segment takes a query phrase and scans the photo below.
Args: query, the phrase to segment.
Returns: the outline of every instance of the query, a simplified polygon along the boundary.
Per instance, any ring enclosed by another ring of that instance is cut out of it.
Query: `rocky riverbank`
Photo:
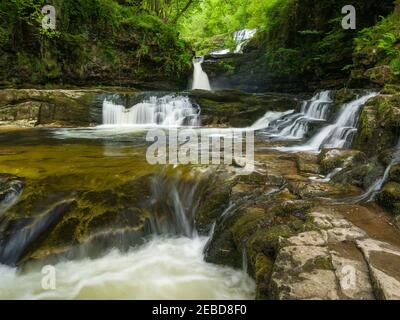
[[[91,142],[87,143],[78,132],[71,131],[63,139],[73,138],[65,145],[51,133],[31,129],[18,132],[3,130],[6,139],[1,140],[0,165],[0,263],[26,268],[32,261],[41,264],[64,259],[77,259],[88,254],[93,257],[101,256],[109,248],[116,247],[123,251],[142,244],[153,234],[170,234],[191,237],[196,231],[205,236],[212,233],[204,253],[206,262],[247,270],[257,284],[257,299],[400,299],[400,278],[397,269],[400,257],[399,194],[398,164],[392,165],[381,187],[371,199],[378,203],[367,203],[364,195],[374,183],[384,176],[393,159],[398,131],[399,93],[385,91],[380,95],[369,100],[361,112],[359,126],[350,149],[331,148],[322,150],[319,154],[302,152],[280,152],[269,148],[273,146],[291,144],[263,139],[256,141],[256,172],[248,176],[237,176],[235,166],[212,166],[208,168],[153,168],[142,159],[146,151],[142,143],[137,144],[138,135],[126,136],[120,141],[129,141],[129,145],[113,145],[89,134]],[[115,94],[128,105],[133,105],[140,94],[136,91],[84,89],[78,90],[5,90],[0,92],[1,100],[0,112],[3,124],[35,126],[87,127],[99,122],[99,110],[106,94]],[[214,127],[248,127],[268,111],[279,113],[291,109],[298,111],[306,94],[298,96],[283,94],[250,94],[234,91],[211,92],[193,91],[188,94],[191,100],[201,108],[202,125]],[[332,94],[330,119],[335,119],[342,104],[354,99],[360,91],[340,90]],[[185,210],[190,222],[184,225],[173,210]]]

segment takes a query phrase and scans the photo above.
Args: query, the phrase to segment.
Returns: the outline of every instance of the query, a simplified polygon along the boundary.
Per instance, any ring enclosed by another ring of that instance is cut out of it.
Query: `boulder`
[[[398,133],[400,126],[400,95],[381,95],[373,98],[368,101],[361,112],[359,126],[353,142],[353,148],[362,151],[369,157],[378,155],[386,149],[389,149],[396,145],[398,137]]]
[[[268,94],[250,94],[239,91],[231,90],[226,90],[213,92],[198,90],[194,90],[189,93],[190,99],[201,107],[201,115],[202,125],[206,126],[233,127],[247,127],[252,125],[268,111],[284,111],[298,108],[300,102],[295,96],[284,94],[266,93]]]
[[[377,197],[377,201],[384,207],[391,211],[396,215],[400,214],[400,183],[394,182],[390,182],[386,184],[385,184],[381,191],[378,195]]]

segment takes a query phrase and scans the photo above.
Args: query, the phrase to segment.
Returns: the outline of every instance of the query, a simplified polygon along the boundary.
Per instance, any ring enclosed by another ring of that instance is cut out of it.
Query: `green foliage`
[[[400,17],[398,13],[394,13],[387,17],[381,17],[381,20],[373,27],[363,29],[355,40],[356,48],[356,52],[359,52],[375,50],[379,58],[379,65],[387,64],[391,66],[393,72],[396,76],[400,76]]]
[[[171,19],[183,14],[182,10],[189,3],[181,1],[178,7],[176,1],[163,1],[163,12],[167,12],[167,6],[175,6],[175,15],[166,20],[158,10],[148,4],[152,1],[91,0],[11,0],[0,2],[0,52],[3,56],[0,60],[0,83],[5,81],[8,77],[13,78],[18,82],[46,83],[50,81],[73,81],[84,78],[87,74],[92,74],[94,78],[105,79],[109,81],[120,76],[133,79],[142,77],[149,78],[153,73],[161,79],[168,78],[176,80],[184,77],[191,65],[191,52],[187,43],[181,40]],[[56,6],[57,21],[56,30],[44,30],[40,24],[44,16],[41,9],[46,3]],[[99,66],[105,70],[99,72]]]
[[[267,0],[263,1],[255,0],[233,0],[229,1],[213,0],[205,0],[198,6],[193,9],[190,15],[183,18],[179,24],[179,29],[183,38],[193,44],[195,48],[200,53],[212,50],[227,48],[233,48],[235,44],[232,39],[232,35],[235,31],[247,28],[251,29],[256,28],[260,31],[266,30],[275,22],[269,20],[274,18],[274,14],[270,12],[278,5],[283,9],[289,0]]]

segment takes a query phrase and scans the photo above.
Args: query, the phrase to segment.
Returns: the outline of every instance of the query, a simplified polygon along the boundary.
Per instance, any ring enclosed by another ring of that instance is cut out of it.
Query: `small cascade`
[[[278,148],[278,150],[291,152],[302,151],[317,152],[322,148],[342,148],[350,146],[354,134],[357,130],[357,127],[360,111],[362,107],[368,100],[377,95],[376,93],[368,93],[347,104],[343,105],[337,118],[334,123],[323,128],[305,144],[297,146]]]
[[[150,233],[167,236],[183,236],[191,238],[196,237],[197,233],[194,226],[195,214],[200,201],[199,188],[200,180],[186,181],[180,175],[183,173],[179,173],[174,177],[162,174],[153,176],[150,182],[151,200],[148,207],[150,214]]]
[[[201,90],[205,90],[210,91],[211,87],[208,76],[203,70],[202,68],[202,64],[204,61],[204,57],[195,57],[193,60],[194,71],[193,75],[193,79],[192,90],[198,89]]]
[[[295,140],[304,138],[308,131],[310,122],[319,122],[326,121],[328,117],[330,105],[332,104],[332,100],[330,97],[332,91],[322,91],[317,94],[310,100],[303,103],[300,113],[296,113],[292,110],[287,112],[268,112],[251,127],[257,130],[267,129],[265,130],[268,135],[277,139],[288,140],[295,139]]]
[[[193,105],[188,97],[171,95],[166,95],[168,96],[158,97],[154,96],[147,98],[142,102],[135,105],[130,108],[126,108],[122,105],[119,105],[106,98],[103,103],[103,125],[123,126],[126,125],[143,125],[152,126],[156,125],[165,126],[195,126],[199,125],[199,108]]]
[[[400,138],[399,141],[396,146],[395,151],[393,155],[392,160],[388,167],[386,169],[383,176],[375,181],[368,189],[366,192],[359,196],[348,199],[347,200],[352,203],[367,202],[374,201],[376,196],[382,188],[386,182],[388,180],[391,168],[395,165],[400,163]]]
[[[248,41],[249,40],[253,38],[257,31],[257,29],[245,29],[237,31],[234,34],[234,40],[236,41],[237,45],[236,49],[235,49],[234,53],[241,53],[244,46]]]
[[[308,125],[310,122],[325,121],[327,120],[329,112],[329,108],[332,103],[332,99],[330,97],[330,91],[322,91],[316,95],[309,101],[305,101],[302,106],[300,114],[297,114],[291,117],[278,126],[278,131],[283,128],[278,135],[280,138],[287,139],[302,139],[307,134],[308,130]]]

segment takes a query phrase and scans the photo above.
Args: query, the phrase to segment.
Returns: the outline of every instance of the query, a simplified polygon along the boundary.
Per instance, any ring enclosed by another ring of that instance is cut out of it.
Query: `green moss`
[[[392,211],[396,214],[400,214],[400,212],[397,212],[398,206],[400,202],[400,183],[394,182],[388,182],[383,188],[378,196],[378,202],[383,206],[388,209]],[[396,213],[395,211],[396,208]]]

